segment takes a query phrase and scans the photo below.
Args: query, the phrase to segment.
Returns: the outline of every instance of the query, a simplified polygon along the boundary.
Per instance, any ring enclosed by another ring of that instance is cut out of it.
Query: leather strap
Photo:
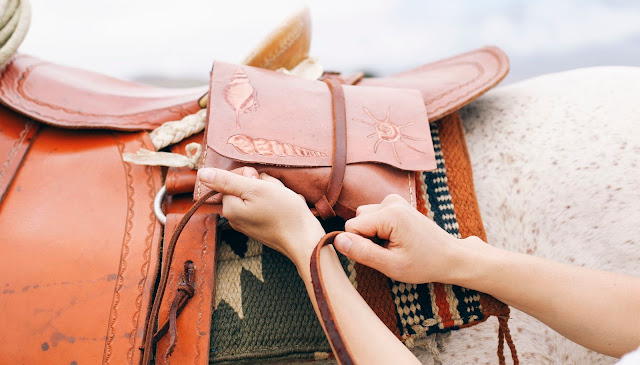
[[[328,77],[323,80],[328,86],[331,92],[332,98],[332,109],[334,129],[333,159],[329,182],[326,194],[321,197],[315,204],[316,211],[323,219],[327,219],[336,216],[333,206],[336,204],[342,188],[346,167],[347,148],[346,129],[346,117],[344,93],[339,79],[335,77]]]
[[[171,266],[174,256],[177,241],[184,228],[194,214],[198,209],[203,204],[217,192],[212,190],[203,195],[184,215],[175,229],[167,246],[159,282],[158,287],[144,335],[143,343],[140,349],[143,351],[142,365],[146,365],[150,364],[153,357],[154,334],[154,330],[158,321],[160,308],[166,288]]]
[[[193,192],[197,179],[197,171],[187,167],[169,167],[165,180],[165,185],[167,190],[167,194],[170,195],[189,193]]]
[[[156,344],[169,330],[170,334],[170,343],[167,352],[169,356],[172,353],[177,341],[177,317],[181,314],[189,299],[193,297],[195,290],[194,286],[195,280],[195,267],[193,261],[184,261],[184,269],[177,289],[178,293],[173,300],[170,309],[169,316],[163,325],[159,327],[158,331],[154,334],[153,339]]]
[[[322,273],[320,265],[320,255],[322,247],[333,243],[334,238],[343,231],[335,231],[325,235],[319,242],[312,253],[310,264],[310,269],[313,288],[319,311],[332,348],[337,359],[341,365],[350,365],[355,363],[352,355],[337,324],[330,301],[327,295],[325,286],[322,277]]]

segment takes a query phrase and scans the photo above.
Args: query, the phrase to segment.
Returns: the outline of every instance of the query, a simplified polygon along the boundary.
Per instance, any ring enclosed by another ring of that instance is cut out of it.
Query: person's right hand
[[[319,222],[310,211],[303,197],[284,186],[282,182],[264,173],[260,174],[253,167],[243,167],[232,171],[210,168],[201,168],[198,173],[200,181],[207,187],[221,193],[215,195],[211,200],[216,203],[222,202],[222,213],[229,221],[232,228],[247,235],[280,252],[285,255],[297,265],[302,264],[308,268],[310,255],[316,243],[325,233]]]
[[[379,204],[366,205],[358,207],[355,218],[346,221],[345,230],[349,233],[343,233],[337,236],[334,242],[335,249],[357,262],[376,269],[392,279],[408,283],[450,282],[459,263],[462,252],[462,242],[445,231],[434,222],[420,213],[401,197],[397,195],[389,195]],[[385,248],[364,237],[377,237],[389,241]]]

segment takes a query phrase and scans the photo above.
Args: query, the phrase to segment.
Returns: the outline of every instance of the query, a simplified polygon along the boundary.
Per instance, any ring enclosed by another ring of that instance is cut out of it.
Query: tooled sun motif
[[[374,153],[376,153],[379,146],[382,142],[386,142],[390,143],[395,157],[399,164],[402,164],[397,152],[395,142],[401,142],[414,151],[425,154],[426,152],[419,150],[408,144],[405,140],[425,141],[425,139],[413,137],[402,133],[400,130],[405,127],[411,126],[417,124],[413,121],[403,125],[397,125],[390,121],[390,108],[387,109],[386,117],[382,120],[377,119],[366,107],[363,107],[364,111],[376,122],[371,122],[355,118],[353,120],[375,127],[375,132],[367,136],[367,138],[371,138],[377,135],[378,139],[374,146]]]

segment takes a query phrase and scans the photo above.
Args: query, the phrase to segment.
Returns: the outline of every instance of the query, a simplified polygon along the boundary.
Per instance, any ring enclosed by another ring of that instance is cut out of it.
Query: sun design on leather
[[[366,121],[361,119],[353,118],[353,120],[369,125],[375,128],[375,132],[367,136],[367,138],[371,138],[377,136],[378,139],[374,146],[374,153],[376,153],[379,146],[382,142],[390,143],[395,157],[399,164],[402,164],[397,152],[396,146],[396,142],[400,142],[402,143],[414,151],[425,154],[426,152],[419,150],[409,144],[404,140],[425,141],[425,139],[413,137],[402,133],[400,129],[417,124],[415,122],[411,122],[401,125],[397,125],[390,121],[390,108],[387,109],[386,115],[383,120],[377,119],[366,107],[362,107],[369,117],[375,121],[375,122]]]

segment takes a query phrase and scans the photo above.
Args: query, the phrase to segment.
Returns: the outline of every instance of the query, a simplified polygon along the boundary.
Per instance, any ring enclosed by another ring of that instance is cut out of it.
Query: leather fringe
[[[514,365],[519,365],[519,361],[516,350],[515,345],[511,336],[509,327],[508,326],[508,316],[498,316],[499,325],[498,336],[498,346],[497,353],[500,365],[506,365],[506,360],[504,354],[504,345],[505,339],[509,348]]]

